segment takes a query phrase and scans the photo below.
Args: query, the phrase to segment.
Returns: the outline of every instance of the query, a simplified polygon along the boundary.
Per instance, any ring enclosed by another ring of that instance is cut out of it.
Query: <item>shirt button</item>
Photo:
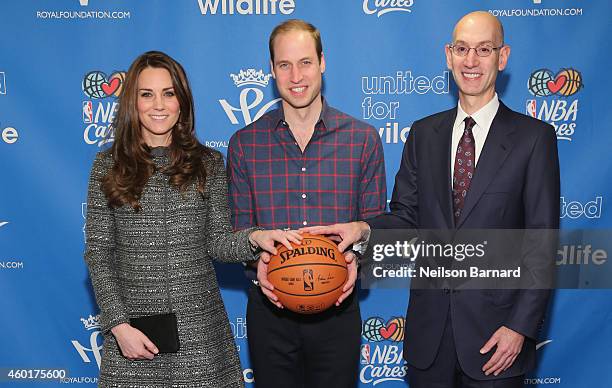
[[[303,166],[301,169],[302,172],[305,172],[306,170],[305,166],[304,168]]]
[[[307,195],[304,193],[302,193],[301,197],[304,199],[306,199]]]
[[[303,221],[303,225],[305,226],[309,223],[307,221]]]

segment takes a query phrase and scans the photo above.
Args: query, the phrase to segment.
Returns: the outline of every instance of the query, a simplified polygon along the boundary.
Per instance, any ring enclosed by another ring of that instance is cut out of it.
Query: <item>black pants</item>
[[[524,386],[524,375],[508,378],[503,378],[491,380],[476,380],[471,378],[462,371],[457,356],[451,321],[449,312],[440,346],[436,358],[433,363],[429,368],[424,370],[415,368],[408,364],[407,376],[410,388],[520,388]]]
[[[304,315],[293,313],[285,309],[279,309],[270,303],[257,286],[250,287],[247,311],[247,326],[250,357],[254,372],[255,384],[257,388],[319,388],[354,388],[357,382],[361,327],[361,319],[357,296],[353,293],[340,307],[334,307],[322,313],[313,315]]]

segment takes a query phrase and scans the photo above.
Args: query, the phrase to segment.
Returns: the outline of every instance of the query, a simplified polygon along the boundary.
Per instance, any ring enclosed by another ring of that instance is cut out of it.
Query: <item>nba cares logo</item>
[[[386,323],[381,317],[370,317],[364,321],[362,331],[363,338],[371,342],[391,341],[395,342],[399,342],[403,340],[404,334],[405,319],[402,317],[396,317],[389,319]]]
[[[86,125],[83,131],[83,139],[86,144],[92,145],[96,144],[100,147],[106,144],[114,141],[114,130],[112,126],[118,107],[117,97],[121,95],[126,73],[123,71],[113,71],[108,77],[104,72],[97,70],[90,71],[84,76],[81,87],[85,95],[93,100],[82,101],[81,107],[82,121]]]
[[[115,97],[120,96],[125,78],[125,72],[119,71],[113,72],[109,77],[103,72],[95,70],[88,73],[85,76],[82,83],[82,89],[86,96],[93,99],[101,99],[114,96]]]
[[[526,99],[526,114],[550,124],[554,127],[558,140],[572,141],[574,134],[578,128],[579,100],[575,95],[584,87],[582,74],[574,68],[561,68],[556,74],[548,68],[541,68],[532,72],[528,78],[527,87],[530,94],[536,98]]]
[[[556,75],[550,69],[540,69],[533,72],[530,76],[528,82],[528,89],[531,94],[538,97],[543,97],[553,95],[559,95],[567,97],[576,94],[583,86],[581,73],[577,70],[572,68],[566,68],[560,70]]]

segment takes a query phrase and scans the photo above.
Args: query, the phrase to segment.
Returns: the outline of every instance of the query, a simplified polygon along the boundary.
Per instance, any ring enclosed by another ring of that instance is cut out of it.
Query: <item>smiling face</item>
[[[505,46],[498,50],[494,50],[488,57],[480,57],[476,55],[476,50],[469,50],[468,54],[462,57],[453,53],[448,44],[445,48],[448,69],[452,71],[454,79],[459,89],[459,97],[462,108],[474,110],[470,114],[479,109],[492,99],[495,93],[495,82],[499,71],[503,70],[506,66],[510,50],[509,46]],[[453,45],[459,44],[465,46],[475,48],[482,45],[493,47],[503,46],[503,35],[500,23],[495,17],[485,12],[475,12],[465,16],[457,23],[453,35]]]
[[[293,30],[276,35],[273,43],[274,55],[273,63],[271,63],[272,71],[279,92],[283,100],[284,109],[301,109],[310,107],[316,101],[321,99],[322,74],[325,70],[325,60],[322,55],[319,62],[314,39],[310,33],[300,30]]]
[[[180,112],[180,105],[175,93],[171,76],[168,70],[160,68],[147,67],[141,71],[138,77],[137,86],[137,109],[142,133],[142,137],[146,144],[152,147],[169,145],[171,141],[172,130],[179,118]]]

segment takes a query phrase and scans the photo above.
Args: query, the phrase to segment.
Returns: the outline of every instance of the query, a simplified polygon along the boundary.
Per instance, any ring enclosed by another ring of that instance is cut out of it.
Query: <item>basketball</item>
[[[285,307],[294,312],[304,314],[313,314],[321,312],[334,305],[338,298],[342,293],[342,289],[347,279],[347,266],[343,255],[338,249],[334,242],[325,237],[317,235],[303,234],[302,245],[293,245],[294,249],[290,250],[281,245],[277,246],[278,254],[271,257],[268,267],[268,279],[275,287],[274,292]]]

